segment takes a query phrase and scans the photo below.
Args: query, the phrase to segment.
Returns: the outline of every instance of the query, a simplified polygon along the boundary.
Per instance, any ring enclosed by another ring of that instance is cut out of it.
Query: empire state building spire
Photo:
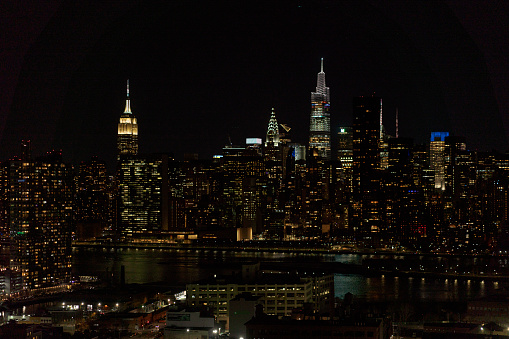
[[[119,161],[121,156],[134,156],[138,154],[138,127],[137,120],[131,110],[130,102],[129,89],[129,80],[127,80],[127,94],[125,108],[123,113],[120,117],[118,125],[117,143],[118,155],[118,159]]]
[[[129,89],[129,80],[127,80],[127,92],[126,103],[124,113],[132,113],[131,110],[130,104]]]
[[[311,105],[310,128],[310,133],[309,148],[317,150],[319,155],[322,159],[329,160],[331,159],[330,131],[330,115],[329,111],[330,105],[330,94],[329,89],[326,85],[325,80],[325,74],[323,68],[323,59],[322,57],[320,71],[317,76],[317,82],[316,91],[311,93]]]

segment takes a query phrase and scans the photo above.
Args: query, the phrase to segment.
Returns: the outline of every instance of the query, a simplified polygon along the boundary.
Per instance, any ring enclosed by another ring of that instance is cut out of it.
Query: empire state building
[[[330,98],[329,87],[326,87],[325,80],[325,74],[323,70],[323,57],[321,60],[321,70],[317,76],[317,84],[315,92],[311,92],[311,105],[310,128],[309,148],[311,153],[314,148],[320,157],[325,160],[331,160],[331,144],[330,139],[331,135],[330,128],[330,115],[329,111],[330,105]]]
[[[120,117],[118,125],[117,143],[118,155],[118,161],[122,155],[123,156],[138,155],[138,129],[137,120],[131,110],[129,92],[129,80],[127,80],[127,95],[125,108],[124,112]]]

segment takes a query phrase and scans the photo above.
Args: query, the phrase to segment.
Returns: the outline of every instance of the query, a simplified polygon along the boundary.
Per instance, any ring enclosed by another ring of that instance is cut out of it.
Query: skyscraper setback
[[[331,160],[330,127],[330,115],[329,111],[330,107],[330,98],[329,87],[326,87],[325,78],[325,74],[323,70],[323,57],[321,60],[321,69],[317,76],[317,82],[316,91],[311,93],[311,104],[310,127],[309,149],[317,149],[319,157],[326,160]]]

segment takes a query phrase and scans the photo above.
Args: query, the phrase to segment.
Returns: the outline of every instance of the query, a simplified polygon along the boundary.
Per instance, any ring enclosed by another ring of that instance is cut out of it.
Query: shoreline
[[[378,251],[362,251],[338,249],[317,248],[311,247],[307,248],[287,247],[268,248],[232,245],[232,246],[219,245],[218,246],[189,244],[133,243],[126,243],[108,244],[97,242],[73,242],[73,249],[83,248],[88,249],[100,249],[115,250],[119,249],[170,250],[197,251],[197,250],[208,251],[253,252],[263,252],[284,253],[337,255],[344,254],[379,256],[381,261],[396,257],[404,256],[450,257],[491,258],[497,256],[489,254],[463,254],[396,252]],[[261,261],[261,267],[265,269],[315,272],[324,273],[355,274],[366,276],[395,276],[421,278],[476,280],[498,281],[509,280],[509,275],[487,274],[472,274],[449,272],[442,272],[418,270],[391,270],[367,267],[361,264],[351,264],[335,262],[301,262],[297,263],[279,262],[269,262]],[[503,258],[507,255],[498,255]]]

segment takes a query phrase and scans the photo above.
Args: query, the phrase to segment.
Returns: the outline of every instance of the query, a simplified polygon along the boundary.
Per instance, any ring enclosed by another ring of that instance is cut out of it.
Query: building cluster
[[[114,175],[108,175],[105,162],[93,158],[74,167],[63,162],[58,152],[36,159],[31,158],[29,142],[24,142],[22,156],[2,163],[0,169],[0,292],[7,295],[24,291],[67,286],[71,272],[71,240],[109,239],[114,241],[218,239],[242,240],[261,239],[294,240],[332,240],[362,247],[406,248],[430,251],[478,251],[498,249],[509,239],[506,225],[509,202],[509,157],[504,153],[468,151],[465,139],[445,132],[432,132],[429,144],[417,145],[409,138],[392,137],[387,134],[382,123],[382,99],[375,96],[353,98],[353,125],[341,127],[333,135],[330,120],[330,90],[326,86],[322,60],[315,91],[311,93],[311,105],[309,141],[305,144],[294,142],[291,137],[292,127],[278,123],[274,109],[270,114],[265,141],[260,138],[246,138],[246,145],[226,144],[219,155],[207,160],[199,160],[196,154],[187,154],[181,162],[166,154],[138,154],[138,121],[131,109],[128,83],[125,109],[119,119],[117,137],[117,167]]]
[[[326,87],[323,60],[315,91],[311,93],[310,131],[308,145],[292,142],[290,125],[278,123],[274,109],[270,114],[265,141],[260,138],[246,138],[245,145],[226,144],[220,155],[208,160],[198,160],[198,155],[188,154],[182,162],[164,154],[137,155],[138,132],[137,121],[131,111],[128,97],[124,114],[120,118],[118,133],[118,164],[116,180],[118,199],[112,200],[118,210],[116,223],[109,225],[119,236],[132,239],[163,234],[174,234],[176,238],[206,238],[303,240],[337,240],[364,247],[405,248],[429,251],[464,251],[495,249],[505,242],[509,183],[507,176],[509,158],[505,153],[468,151],[465,138],[444,132],[432,132],[429,144],[417,145],[409,138],[388,135],[383,125],[382,99],[375,96],[353,98],[353,125],[341,127],[332,136],[330,120],[330,90]]]

